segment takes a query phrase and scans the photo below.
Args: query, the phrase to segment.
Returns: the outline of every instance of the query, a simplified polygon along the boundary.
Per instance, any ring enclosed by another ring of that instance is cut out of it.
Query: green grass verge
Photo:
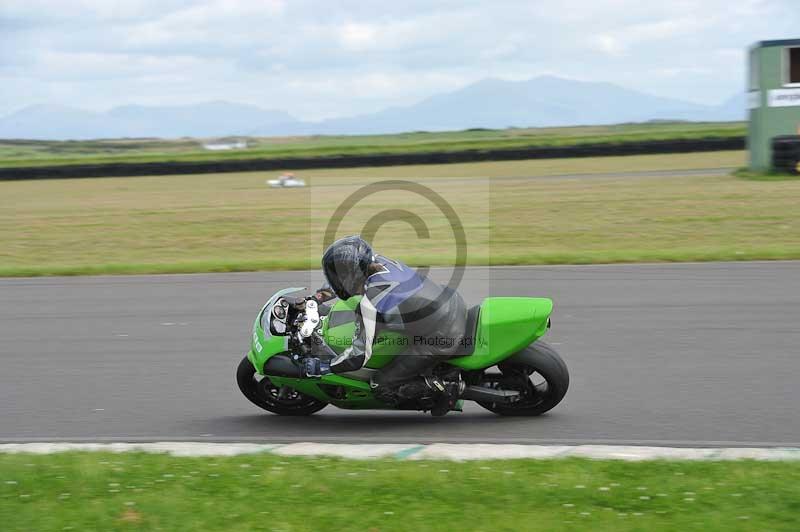
[[[764,245],[743,251],[735,248],[715,249],[634,250],[591,252],[566,252],[554,254],[530,253],[492,255],[491,257],[479,257],[469,260],[468,266],[575,265],[635,263],[678,263],[723,261],[727,262],[765,260],[800,260],[800,246],[786,247]],[[228,262],[224,261],[205,261],[164,264],[155,263],[143,264],[117,263],[89,265],[71,265],[0,267],[0,277],[33,277],[56,276],[179,274],[306,270],[316,270],[320,268],[319,257],[307,259],[296,259]],[[407,263],[413,266],[452,267],[453,262],[449,257],[437,256],[426,257],[413,254],[407,256]]]
[[[5,532],[46,531],[168,530],[172,531],[293,530],[335,531],[346,530],[474,530],[497,531],[540,530],[654,531],[695,530],[747,531],[752,530],[796,530],[800,506],[800,463],[736,462],[649,462],[593,461],[580,459],[455,462],[378,460],[354,461],[327,458],[301,459],[262,454],[229,458],[183,458],[146,454],[67,453],[52,455],[0,455],[0,522]]]
[[[773,171],[765,172],[754,171],[747,168],[741,168],[733,172],[733,175],[740,178],[755,181],[783,181],[800,180],[800,174],[793,174]]]
[[[132,163],[178,161],[182,162],[263,158],[311,157],[352,155],[422,153],[574,145],[593,143],[622,143],[639,141],[738,137],[746,135],[746,125],[740,122],[706,123],[667,122],[602,126],[588,126],[553,128],[514,128],[502,130],[472,130],[434,133],[422,132],[387,135],[285,137],[277,138],[248,138],[248,149],[221,152],[204,150],[201,139],[164,140],[160,139],[123,139],[80,141],[40,141],[0,140],[0,167],[17,167],[74,164]]]

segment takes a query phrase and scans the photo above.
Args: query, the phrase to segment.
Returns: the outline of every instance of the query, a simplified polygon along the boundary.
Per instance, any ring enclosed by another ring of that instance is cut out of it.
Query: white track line
[[[493,444],[436,444],[422,445],[400,444],[357,444],[313,443],[309,442],[285,444],[176,442],[157,442],[153,443],[22,443],[0,444],[0,453],[22,453],[47,454],[74,451],[132,452],[167,453],[176,456],[232,456],[267,452],[284,456],[330,456],[353,459],[391,458],[417,460],[443,460],[534,459],[545,459],[573,457],[630,461],[655,460],[733,460],[748,459],[764,461],[789,460],[800,460],[800,448],[703,448],[602,445],[537,445]]]

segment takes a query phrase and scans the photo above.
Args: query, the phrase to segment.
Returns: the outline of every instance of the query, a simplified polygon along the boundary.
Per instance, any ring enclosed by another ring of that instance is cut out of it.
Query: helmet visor
[[[334,263],[324,265],[323,270],[325,277],[331,288],[339,299],[345,300],[362,292],[365,280],[365,276],[358,269],[354,269],[345,265]]]

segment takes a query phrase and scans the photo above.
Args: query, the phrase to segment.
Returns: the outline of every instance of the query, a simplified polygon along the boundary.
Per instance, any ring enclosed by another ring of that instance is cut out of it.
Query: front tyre
[[[500,403],[478,402],[481,406],[499,415],[512,416],[537,416],[550,410],[562,400],[568,390],[569,382],[569,374],[565,363],[554,349],[543,341],[537,341],[497,366],[502,374],[484,374],[482,385],[490,388],[506,390],[518,390],[521,394],[521,399],[513,403]]]
[[[324,408],[327,403],[294,390],[284,390],[284,393],[267,378],[265,377],[260,380],[256,380],[256,370],[248,358],[244,357],[237,368],[237,383],[242,393],[254,404],[263,409],[276,414],[290,416],[303,416],[310,415]]]

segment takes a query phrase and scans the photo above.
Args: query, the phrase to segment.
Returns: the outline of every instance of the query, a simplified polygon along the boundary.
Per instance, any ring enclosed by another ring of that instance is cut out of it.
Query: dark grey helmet
[[[323,272],[331,288],[340,299],[348,299],[355,295],[363,294],[364,287],[368,274],[369,265],[374,261],[374,253],[370,245],[358,235],[343,237],[331,244],[324,253],[322,259]]]

